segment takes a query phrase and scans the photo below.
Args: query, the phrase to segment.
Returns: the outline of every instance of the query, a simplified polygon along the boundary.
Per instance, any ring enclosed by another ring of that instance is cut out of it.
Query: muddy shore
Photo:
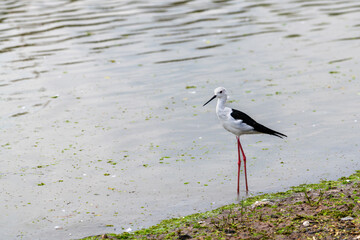
[[[163,221],[157,225],[131,233],[113,234],[106,234],[84,238],[85,240],[96,239],[212,239],[360,239],[360,171],[356,171],[353,175],[341,178],[335,181],[325,181],[315,184],[300,185],[292,188],[286,192],[262,195],[249,198],[237,204],[228,205],[211,211]]]

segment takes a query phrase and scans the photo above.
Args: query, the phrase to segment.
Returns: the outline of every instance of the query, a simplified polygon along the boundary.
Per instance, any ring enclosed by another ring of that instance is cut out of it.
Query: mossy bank
[[[350,176],[341,178],[336,181],[323,181],[317,184],[310,184],[297,186],[286,192],[261,195],[249,198],[237,204],[228,205],[209,212],[195,214],[179,218],[165,220],[155,226],[130,233],[114,234],[106,234],[83,238],[87,240],[98,239],[360,239],[360,170]]]

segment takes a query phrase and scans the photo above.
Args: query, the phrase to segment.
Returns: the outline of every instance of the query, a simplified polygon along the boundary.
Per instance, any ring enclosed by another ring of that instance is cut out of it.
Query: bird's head
[[[227,92],[225,88],[223,87],[219,87],[214,90],[214,95],[219,98],[224,97],[222,96],[227,96],[226,92],[227,94]]]
[[[214,92],[214,96],[208,101],[202,106],[204,106],[214,99],[217,98],[225,98],[225,99],[227,98],[226,89],[223,87],[219,87],[215,89]]]

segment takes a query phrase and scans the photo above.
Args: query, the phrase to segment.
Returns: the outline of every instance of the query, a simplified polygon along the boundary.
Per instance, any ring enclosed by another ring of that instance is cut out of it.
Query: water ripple
[[[172,63],[180,62],[185,61],[195,60],[205,58],[211,57],[211,55],[203,55],[205,56],[200,56],[188,58],[176,59],[162,61],[154,62],[157,64]]]

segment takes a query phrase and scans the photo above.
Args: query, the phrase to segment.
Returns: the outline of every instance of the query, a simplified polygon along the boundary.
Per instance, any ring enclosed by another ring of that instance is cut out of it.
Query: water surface
[[[6,0],[0,3],[0,69],[1,145],[0,178],[1,206],[0,231],[4,239],[68,239],[109,232],[117,232],[149,226],[163,219],[212,209],[228,203],[236,202],[236,153],[235,137],[223,130],[215,116],[215,103],[201,107],[212,96],[214,87],[223,86],[228,89],[232,106],[247,113],[263,124],[288,135],[286,140],[262,135],[242,137],[242,142],[248,157],[249,188],[252,194],[285,190],[292,185],[314,182],[324,179],[335,179],[359,169],[359,125],[360,93],[359,75],[360,37],[360,5],[355,1],[233,1],[127,1],[111,0],[104,2],[89,0],[20,1]]]

